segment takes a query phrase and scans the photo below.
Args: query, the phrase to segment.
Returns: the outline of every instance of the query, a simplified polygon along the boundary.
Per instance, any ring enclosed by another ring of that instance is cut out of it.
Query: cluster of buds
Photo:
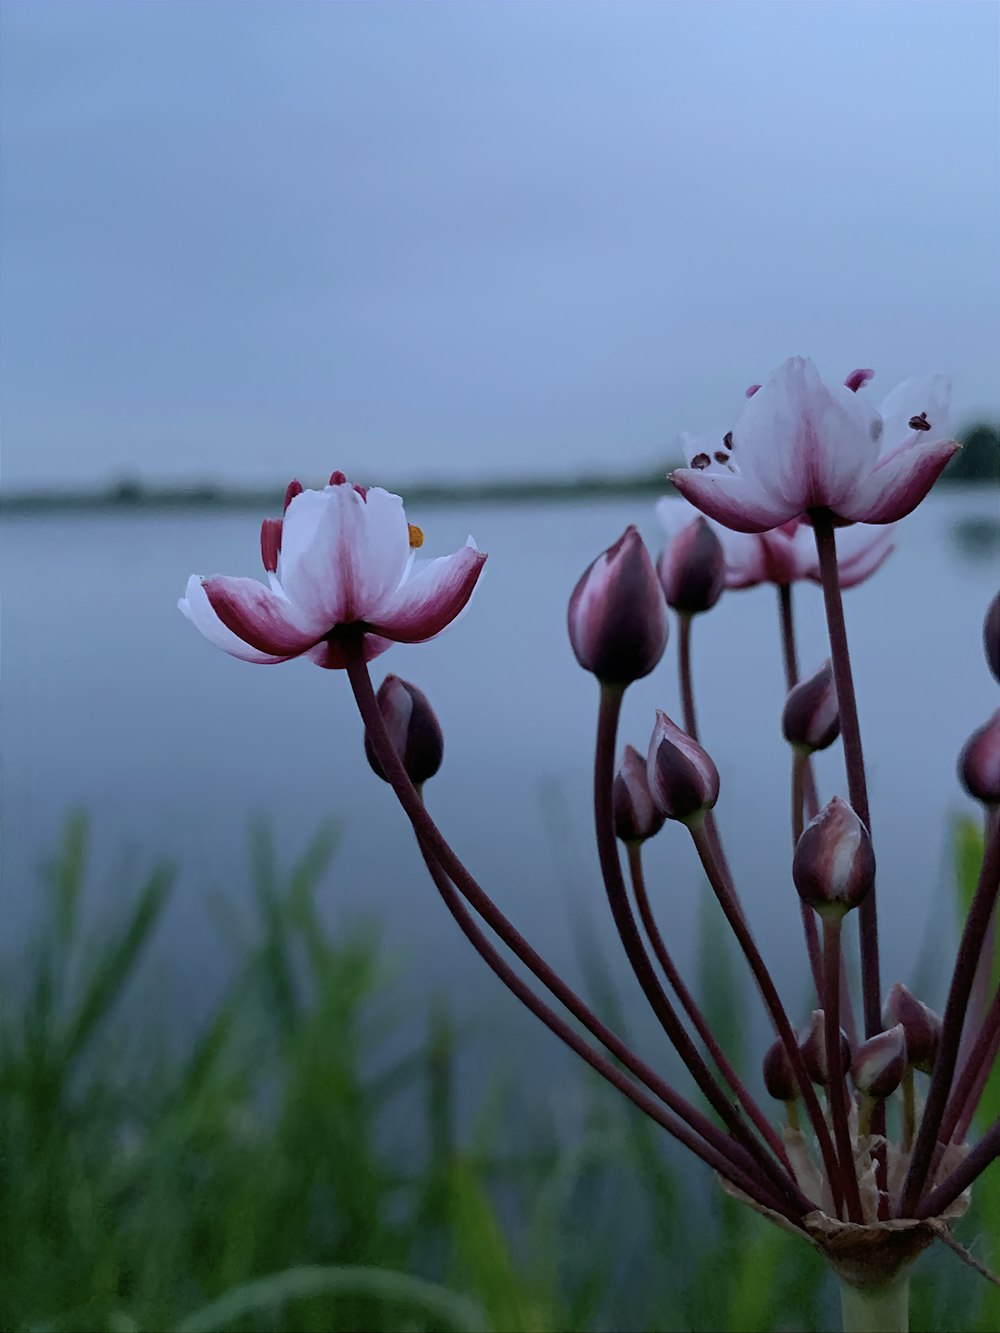
[[[469,601],[486,559],[472,543],[449,557],[413,564],[424,535],[407,522],[398,496],[348,483],[338,471],[319,492],[290,486],[283,519],[265,519],[260,544],[269,586],[242,579],[192,577],[180,608],[208,638],[234,656],[264,664],[302,656],[325,668],[345,669],[365,728],[364,752],[377,775],[390,784],[412,826],[427,869],[447,911],[490,969],[563,1043],[718,1174],[727,1190],[820,1248],[855,1293],[895,1291],[898,1274],[965,1209],[970,1186],[1000,1152],[1000,1121],[971,1146],[965,1143],[1000,1043],[1000,1000],[993,977],[994,920],[1000,884],[1000,711],[968,741],[958,767],[967,791],[985,807],[984,853],[941,1017],[897,982],[883,1002],[879,965],[876,863],[842,592],[872,575],[893,548],[892,527],[919,503],[958,445],[946,436],[947,381],[907,380],[876,409],[865,394],[871,371],[853,371],[841,385],[824,383],[810,362],[794,357],[748,394],[737,424],[718,443],[693,447],[690,466],[671,475],[680,496],[657,506],[669,542],[656,564],[634,525],[587,567],[568,601],[568,632],[577,661],[600,684],[593,779],[597,855],[611,917],[641,991],[709,1109],[704,1111],[623,1042],[514,927],[452,848],[425,805],[422,789],[443,762],[443,732],[421,689],[390,674],[375,693],[366,664],[397,642],[425,642],[455,620]],[[809,1016],[796,1027],[781,1000],[731,873],[717,819],[721,775],[699,738],[691,655],[692,623],[720,605],[723,592],[765,584],[776,586],[787,698],[780,725],[791,752],[792,853],[786,894],[797,905],[815,997]],[[642,851],[650,840],[674,826],[689,838],[764,1004],[775,1038],[763,1059],[762,1086],[786,1111],[775,1121],[734,1068],[672,957],[645,882]],[[619,721],[628,686],[656,671],[667,649],[671,611],[676,613],[681,725],[657,710],[645,749],[627,746],[616,768]],[[822,584],[830,657],[814,674],[800,680],[792,592],[803,579]],[[821,805],[811,757],[842,740],[847,793]],[[855,1019],[842,925],[853,912],[859,924],[861,1021]],[[986,614],[986,659],[1000,680],[1000,593]],[[928,1080],[919,1098],[915,1074]]]

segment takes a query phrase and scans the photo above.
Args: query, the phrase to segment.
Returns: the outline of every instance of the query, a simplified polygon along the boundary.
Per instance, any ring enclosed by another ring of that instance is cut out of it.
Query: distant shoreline
[[[242,512],[279,510],[284,489],[280,486],[233,490],[209,483],[165,487],[128,481],[100,489],[56,492],[27,491],[0,496],[0,514],[126,513],[205,510]],[[408,505],[455,505],[461,503],[530,504],[666,494],[674,491],[663,472],[643,472],[613,476],[546,477],[527,482],[522,478],[454,483],[426,482],[386,487],[404,496]],[[995,484],[990,476],[971,477],[946,473],[938,484],[977,486]]]

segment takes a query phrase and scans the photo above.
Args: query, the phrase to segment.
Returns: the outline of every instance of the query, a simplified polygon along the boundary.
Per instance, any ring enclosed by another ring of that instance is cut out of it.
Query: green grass
[[[135,974],[170,897],[171,870],[158,866],[135,888],[86,885],[87,827],[78,817],[70,822],[47,878],[41,928],[31,947],[6,961],[0,1046],[0,1225],[4,1249],[0,1327],[10,1330],[387,1330],[766,1329],[836,1327],[836,1292],[822,1264],[809,1248],[723,1196],[708,1172],[685,1163],[656,1129],[581,1067],[573,1093],[575,1134],[556,1132],[549,1088],[534,1105],[519,1085],[485,1087],[471,1128],[459,1134],[453,1108],[462,1046],[489,1039],[473,1030],[457,1033],[447,1009],[433,1003],[419,1038],[403,1042],[404,1017],[376,930],[363,923],[331,930],[322,923],[316,900],[337,841],[325,828],[290,869],[281,870],[264,829],[254,834],[250,943],[227,994],[192,1042],[175,1051],[152,1003],[139,1012]],[[921,1260],[914,1280],[914,1328],[994,1329],[1000,1321],[996,1292],[944,1250]],[[722,939],[706,921],[701,950],[704,976],[728,978],[705,997],[719,1029],[738,1032],[737,1012],[747,997]],[[980,1257],[996,1264],[1000,1201],[987,1185],[958,1233]],[[598,953],[586,957],[591,989],[608,1012],[618,1004]],[[963,883],[975,869],[974,829],[959,834],[959,872]],[[89,895],[114,906],[111,920],[84,927]]]

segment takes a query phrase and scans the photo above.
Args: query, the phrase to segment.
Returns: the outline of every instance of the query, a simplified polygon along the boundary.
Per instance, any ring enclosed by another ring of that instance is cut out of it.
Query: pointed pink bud
[[[970,796],[988,806],[1000,805],[1000,708],[986,723],[972,734],[961,753],[958,768],[960,780]]]
[[[289,484],[286,490],[284,502],[284,510],[286,511],[294,498],[303,492],[303,488],[301,484],[298,480],[293,479]]]
[[[726,567],[724,551],[718,536],[703,517],[699,516],[688,524],[669,542],[658,563],[659,576],[668,605],[682,614],[692,615],[707,611],[717,603],[725,587]]]
[[[925,1004],[920,1001],[902,983],[896,982],[888,994],[882,1021],[886,1026],[899,1024],[906,1036],[907,1056],[909,1063],[922,1072],[930,1074],[936,1057],[942,1023],[941,1018]]]
[[[686,823],[699,822],[704,813],[715,805],[719,794],[719,774],[712,760],[700,745],[672,722],[662,710],[658,710],[647,757],[647,777],[654,804],[666,818]]]
[[[842,915],[859,904],[871,889],[875,876],[875,859],[868,831],[850,806],[839,797],[835,797],[806,827],[799,839],[794,853],[792,871],[795,885],[802,900],[821,914]]]
[[[810,1080],[821,1087],[827,1087],[829,1083],[823,1010],[819,1009],[813,1011],[809,1021],[799,1034],[798,1043]],[[849,1069],[851,1061],[850,1043],[845,1032],[841,1028],[841,1067],[845,1072]]]
[[[983,631],[984,637],[984,646],[988,663],[995,678],[1000,682],[1000,592],[998,592],[991,603],[985,618]]]
[[[844,382],[845,386],[854,392],[858,392],[862,388],[874,377],[874,371],[871,369],[858,369],[853,371],[846,377]]]
[[[281,545],[282,531],[282,520],[275,518],[267,518],[262,521],[261,536],[261,549],[263,562],[266,572],[276,572]]]
[[[835,741],[840,731],[838,703],[831,662],[829,660],[810,677],[799,682],[788,695],[782,715],[782,727],[784,738],[798,750],[808,753],[825,749]]]
[[[663,825],[665,818],[654,805],[648,784],[646,761],[633,746],[626,745],[623,757],[614,780],[613,795],[613,811],[616,836],[625,843],[642,842],[654,836]]]
[[[763,1061],[763,1076],[765,1087],[771,1097],[785,1102],[793,1100],[798,1096],[798,1087],[784,1043],[779,1038],[768,1048]]]
[[[907,1045],[903,1027],[898,1024],[866,1040],[856,1049],[851,1065],[851,1074],[856,1088],[866,1096],[876,1100],[883,1100],[892,1094],[900,1084],[907,1069]]]
[[[436,774],[443,760],[443,734],[437,718],[425,694],[413,684],[390,673],[383,681],[377,693],[377,701],[394,747],[412,783],[418,787]],[[373,771],[385,781],[385,776],[366,732],[365,752]]]
[[[631,524],[617,541],[591,564],[575,586],[568,608],[568,628],[572,647],[580,665],[597,676],[603,684],[623,686],[649,674],[661,660],[667,641],[668,623],[663,591],[648,552],[636,528]]]

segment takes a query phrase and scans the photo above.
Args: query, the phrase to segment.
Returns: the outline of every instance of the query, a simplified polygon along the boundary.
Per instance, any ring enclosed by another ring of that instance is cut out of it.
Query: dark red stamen
[[[703,470],[710,466],[711,460],[707,453],[699,453],[692,458],[690,466],[694,469],[699,470]]]

